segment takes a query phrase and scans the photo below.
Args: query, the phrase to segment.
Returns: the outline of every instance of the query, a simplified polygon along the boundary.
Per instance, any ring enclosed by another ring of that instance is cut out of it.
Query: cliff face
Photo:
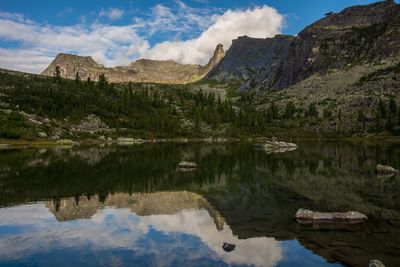
[[[141,59],[133,62],[126,66],[107,68],[102,65],[97,63],[90,57],[85,57],[68,54],[59,54],[53,61],[41,74],[48,76],[53,76],[56,68],[59,65],[62,77],[70,79],[75,79],[77,72],[82,80],[86,80],[89,76],[91,80],[96,81],[100,74],[105,74],[106,78],[111,82],[145,82],[175,84],[182,84],[196,81],[202,78],[212,69],[218,64],[225,54],[222,45],[218,44],[213,56],[210,60],[207,65],[203,66],[197,65],[189,65],[179,64],[171,60],[163,61]]]
[[[273,38],[257,39],[242,37],[234,41],[226,56],[206,78],[222,81],[233,79],[242,81],[242,89],[253,89],[262,90],[286,88],[313,75],[327,70],[340,68],[368,62],[378,62],[385,59],[400,56],[400,7],[393,1],[383,1],[371,5],[350,7],[337,14],[333,13],[307,27],[295,37],[285,36],[277,36]]]
[[[250,38],[246,36],[242,36],[237,39],[233,40],[232,44],[225,57],[207,76],[209,78],[226,81],[229,80],[247,80],[264,67],[272,68],[277,65],[280,65],[281,58],[284,58],[294,37],[290,36],[278,36],[274,38],[260,39]]]

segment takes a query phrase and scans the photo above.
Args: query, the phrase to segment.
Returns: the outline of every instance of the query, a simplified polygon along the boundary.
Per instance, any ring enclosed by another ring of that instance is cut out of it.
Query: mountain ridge
[[[172,60],[162,60],[140,59],[133,61],[127,66],[107,67],[98,63],[91,56],[81,56],[64,53],[59,53],[56,57],[50,64],[40,75],[53,76],[57,66],[60,67],[61,77],[75,80],[77,73],[82,80],[90,78],[93,82],[98,80],[99,75],[104,74],[109,82],[146,82],[172,84],[184,84],[197,81],[204,77],[208,72],[216,66],[225,54],[222,44],[218,44],[213,55],[205,66],[190,64],[180,64]]]
[[[378,62],[383,59],[400,55],[400,6],[393,1],[389,0],[366,5],[349,7],[338,13],[332,13],[308,26],[297,35],[284,38],[280,34],[272,38],[260,39],[245,37],[240,37],[234,41],[219,64],[207,75],[205,79],[216,80],[222,82],[227,82],[231,80],[240,80],[242,90],[254,89],[258,91],[287,88],[315,74],[332,69],[343,68],[363,62],[374,61]],[[258,51],[263,51],[262,56],[257,58],[256,62],[251,60]],[[247,44],[253,44],[245,49],[241,48]]]

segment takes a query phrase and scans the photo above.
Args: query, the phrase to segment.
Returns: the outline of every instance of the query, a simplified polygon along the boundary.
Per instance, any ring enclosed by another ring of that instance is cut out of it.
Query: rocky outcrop
[[[346,212],[338,213],[340,212],[316,212],[308,210],[300,209],[295,213],[295,218],[298,222],[302,224],[317,223],[325,223],[323,222],[332,223],[338,222],[341,223],[358,223],[366,221],[369,218],[363,214],[359,212],[354,211]]]
[[[272,72],[273,69],[282,64],[282,60],[286,58],[291,44],[295,37],[292,36],[279,35],[274,38],[268,38],[264,39],[258,38],[251,38],[247,36],[243,36],[233,40],[232,44],[226,55],[216,67],[208,74],[206,78],[224,81],[240,80],[243,81],[248,80],[262,70]]]
[[[208,72],[214,68],[225,55],[222,44],[218,44],[213,56],[206,66],[183,64],[179,64],[171,60],[159,61],[155,60],[141,59],[133,62],[126,66],[108,68],[96,62],[90,57],[85,57],[63,53],[58,55],[53,61],[42,73],[42,75],[53,76],[58,65],[60,68],[61,76],[68,79],[75,79],[78,72],[80,79],[85,80],[89,78],[93,81],[97,81],[100,74],[104,74],[109,82],[144,82],[174,84],[183,84],[199,80],[205,76]]]
[[[350,7],[337,14],[333,13],[307,27],[296,36],[277,36],[273,38],[259,39],[244,37],[235,40],[225,57],[206,78],[221,81],[228,81],[233,78],[242,81],[242,90],[249,89],[263,90],[287,88],[317,73],[322,73],[330,69],[336,69],[351,66],[365,62],[377,62],[400,55],[400,6],[393,1],[384,1],[369,5]]]
[[[80,121],[79,125],[77,126],[77,130],[81,132],[85,132],[93,134],[94,133],[101,132],[105,132],[109,130],[109,128],[106,123],[103,122],[100,118],[93,114],[91,114],[86,117]]]

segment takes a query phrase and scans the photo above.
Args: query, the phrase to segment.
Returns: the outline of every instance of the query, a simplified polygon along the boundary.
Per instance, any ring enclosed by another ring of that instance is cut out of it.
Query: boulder
[[[390,166],[382,165],[378,164],[376,168],[376,173],[379,175],[390,175],[399,174],[400,172],[400,171]]]
[[[11,147],[11,145],[9,144],[0,144],[0,149],[7,149]]]
[[[38,134],[40,138],[44,138],[48,137],[47,133],[43,132],[39,132]]]
[[[380,261],[375,259],[370,261],[368,266],[371,267],[385,267],[385,265]]]
[[[233,251],[236,247],[236,245],[235,244],[231,244],[224,242],[223,243],[222,249],[223,248],[225,252],[229,252],[228,253]]]
[[[186,169],[193,169],[197,168],[197,164],[193,162],[181,161],[178,165],[179,168]]]
[[[295,213],[295,218],[300,224],[321,223],[358,223],[366,221],[368,218],[367,216],[361,213],[356,211],[342,212],[316,212],[308,210],[300,209]]]

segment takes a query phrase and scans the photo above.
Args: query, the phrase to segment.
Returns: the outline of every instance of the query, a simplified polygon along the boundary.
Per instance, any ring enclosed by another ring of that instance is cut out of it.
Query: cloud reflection
[[[259,237],[242,240],[235,237],[229,226],[225,224],[222,230],[218,230],[213,219],[207,210],[185,210],[170,214],[161,214],[145,216],[138,216],[129,209],[125,208],[106,208],[99,210],[88,219],[79,219],[68,221],[58,222],[55,217],[44,204],[40,203],[4,209],[0,209],[0,263],[11,260],[22,261],[28,257],[33,257],[38,254],[46,254],[58,249],[66,250],[88,251],[93,254],[111,250],[122,250],[134,258],[141,257],[151,257],[154,266],[170,266],[184,258],[190,262],[194,262],[205,259],[226,264],[239,265],[274,266],[282,259],[282,249],[279,242],[272,238]],[[101,265],[123,266],[123,258],[114,255],[99,263]],[[223,241],[237,245],[236,249],[230,253],[225,252],[222,248]]]

